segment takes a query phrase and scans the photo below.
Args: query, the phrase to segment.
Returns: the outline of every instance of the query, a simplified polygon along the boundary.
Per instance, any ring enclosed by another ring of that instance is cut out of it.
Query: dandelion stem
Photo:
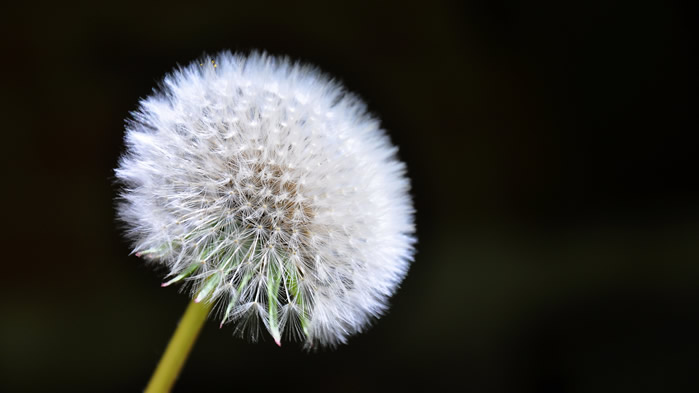
[[[146,388],[145,393],[154,393],[169,392],[178,376],[212,306],[212,303],[206,302],[197,303],[191,300],[173,335],[157,367]]]

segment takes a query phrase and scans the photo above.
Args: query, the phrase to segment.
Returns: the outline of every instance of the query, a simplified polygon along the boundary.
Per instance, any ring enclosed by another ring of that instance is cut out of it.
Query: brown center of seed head
[[[289,240],[302,234],[308,233],[308,227],[314,216],[314,212],[308,200],[302,197],[304,188],[293,180],[293,169],[286,167],[274,162],[266,162],[261,159],[259,150],[252,153],[244,155],[242,159],[251,172],[248,178],[238,201],[243,203],[250,204],[251,215],[242,219],[248,224],[261,226],[271,233],[276,232],[282,232],[285,236],[274,236],[281,241],[281,247],[296,249],[292,244],[286,244]]]

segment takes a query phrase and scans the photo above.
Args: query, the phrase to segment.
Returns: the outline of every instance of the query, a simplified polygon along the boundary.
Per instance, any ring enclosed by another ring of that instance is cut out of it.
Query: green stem
[[[169,392],[178,376],[211,308],[213,304],[206,302],[196,303],[192,300],[189,304],[154,373],[146,388],[145,393],[154,393]]]

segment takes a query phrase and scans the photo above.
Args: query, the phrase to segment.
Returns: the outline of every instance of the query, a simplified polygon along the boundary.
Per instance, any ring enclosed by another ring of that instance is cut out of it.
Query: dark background
[[[563,5],[507,1],[448,2],[292,2],[154,3],[124,1],[93,6],[29,3],[0,6],[2,210],[3,265],[0,274],[0,391],[140,391],[145,385],[188,300],[174,288],[160,289],[161,276],[132,256],[115,223],[113,169],[122,150],[124,119],[176,63],[185,64],[207,51],[263,49],[317,64],[367,100],[370,110],[379,115],[408,165],[413,184],[419,237],[417,258],[387,314],[370,329],[336,350],[310,354],[289,343],[278,349],[270,339],[254,344],[232,337],[232,328],[208,321],[174,391],[383,391],[398,387],[407,391],[529,392],[699,392],[699,193],[697,145],[692,137],[697,128],[697,61],[690,30],[696,22],[696,12],[672,2],[567,2]]]

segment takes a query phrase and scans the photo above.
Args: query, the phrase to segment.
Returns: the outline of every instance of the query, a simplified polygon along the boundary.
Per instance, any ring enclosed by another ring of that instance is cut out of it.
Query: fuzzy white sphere
[[[126,128],[126,150],[115,173],[123,187],[118,212],[137,255],[168,268],[168,284],[180,281],[187,282],[195,301],[217,302],[223,323],[236,320],[236,330],[256,340],[259,327],[264,326],[278,344],[283,336],[304,341],[308,347],[341,344],[386,310],[387,301],[406,274],[414,253],[414,218],[405,165],[396,158],[396,149],[360,100],[314,68],[264,54],[238,55],[225,52],[179,69],[165,77],[162,87],[143,101]]]

